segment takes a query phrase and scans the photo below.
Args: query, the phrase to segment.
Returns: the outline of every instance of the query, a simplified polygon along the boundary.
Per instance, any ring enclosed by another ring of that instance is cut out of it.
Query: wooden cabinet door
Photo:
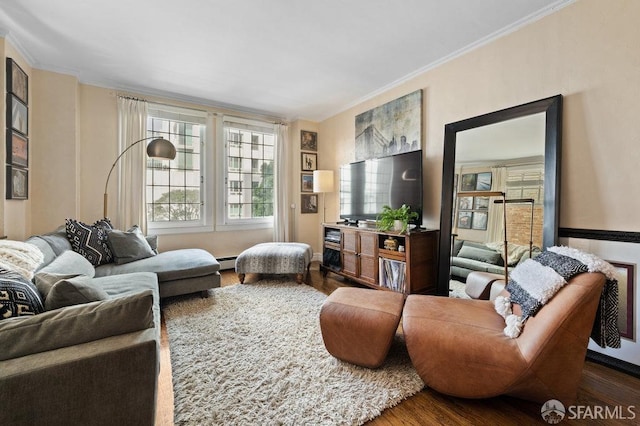
[[[341,254],[342,258],[342,273],[355,277],[358,276],[358,233],[351,230],[342,230],[341,242],[342,246]]]
[[[364,232],[359,234],[359,262],[360,260],[359,278],[364,281],[368,282],[375,285],[377,282],[378,264],[377,259],[377,243],[378,237],[376,233]]]

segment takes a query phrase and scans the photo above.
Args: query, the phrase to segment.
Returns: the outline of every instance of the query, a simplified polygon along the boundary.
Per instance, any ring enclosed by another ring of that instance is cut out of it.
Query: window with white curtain
[[[183,232],[186,227],[202,228],[207,222],[208,200],[205,194],[205,173],[206,169],[205,152],[207,128],[207,116],[206,112],[158,104],[149,104],[147,122],[147,136],[164,138],[172,142],[176,148],[177,154],[174,160],[147,159],[146,190],[148,227],[155,230],[176,228]]]
[[[272,226],[274,210],[274,182],[275,148],[276,137],[274,125],[270,123],[233,117],[224,117],[223,123],[224,151],[225,162],[224,167],[225,180],[224,191],[224,207],[222,211],[222,225],[259,225]]]

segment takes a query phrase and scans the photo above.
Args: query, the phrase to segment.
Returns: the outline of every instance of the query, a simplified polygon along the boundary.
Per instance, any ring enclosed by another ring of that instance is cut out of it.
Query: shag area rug
[[[381,368],[373,370],[352,365],[333,358],[324,348],[319,325],[319,311],[326,296],[313,288],[286,280],[263,280],[255,283],[234,285],[213,290],[208,299],[190,298],[169,302],[163,307],[169,336],[175,403],[175,425],[235,425],[239,424],[304,425],[358,425],[376,417],[386,408],[391,407],[421,390],[424,385],[411,364],[400,335],[396,336],[388,358]]]
[[[466,294],[465,289],[466,284],[455,280],[450,280],[450,284],[449,289],[450,289],[449,296],[450,297],[466,299],[471,299],[471,297]]]

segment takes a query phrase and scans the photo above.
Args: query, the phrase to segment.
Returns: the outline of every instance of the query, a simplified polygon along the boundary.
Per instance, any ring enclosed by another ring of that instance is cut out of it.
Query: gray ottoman
[[[236,259],[235,270],[241,283],[243,283],[247,273],[266,274],[295,274],[297,283],[302,283],[306,272],[307,272],[313,255],[313,251],[309,245],[304,243],[291,243],[273,242],[271,243],[261,243],[243,251]]]

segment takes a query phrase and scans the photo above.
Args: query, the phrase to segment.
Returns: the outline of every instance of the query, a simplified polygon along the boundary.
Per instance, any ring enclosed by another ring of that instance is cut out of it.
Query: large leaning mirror
[[[477,262],[489,264],[489,272],[500,274],[504,267],[504,255],[497,259],[461,259],[458,266],[456,257],[464,244],[470,247],[479,244],[495,248],[496,253],[504,252],[504,222],[506,226],[509,252],[507,262],[511,267],[515,263],[510,254],[527,256],[532,252],[556,244],[559,215],[559,196],[562,119],[562,95],[536,101],[448,124],[445,127],[438,277],[438,295],[448,295],[451,279],[465,281],[467,274],[476,269],[483,270]],[[481,196],[482,192],[502,192],[505,197]],[[503,209],[506,205],[506,222]],[[476,250],[465,250],[477,254]]]

